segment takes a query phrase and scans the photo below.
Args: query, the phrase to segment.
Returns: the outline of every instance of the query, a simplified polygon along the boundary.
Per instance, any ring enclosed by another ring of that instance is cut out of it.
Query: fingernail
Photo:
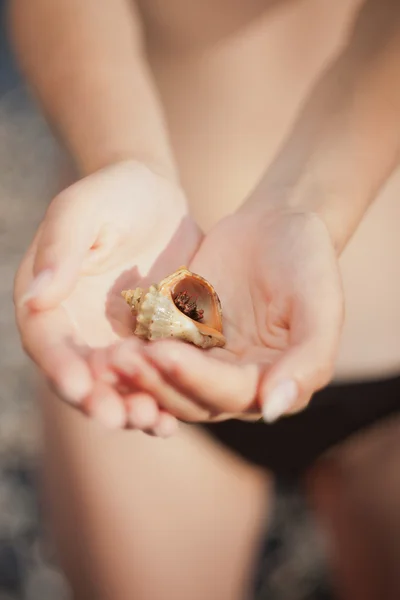
[[[278,384],[268,395],[263,406],[263,419],[268,423],[272,423],[278,419],[295,403],[298,393],[298,388],[296,382],[292,380],[285,380]]]
[[[53,277],[53,270],[47,269],[40,273],[36,277],[32,282],[25,294],[22,297],[19,303],[21,307],[25,305],[32,299],[36,297],[44,291],[50,283]]]

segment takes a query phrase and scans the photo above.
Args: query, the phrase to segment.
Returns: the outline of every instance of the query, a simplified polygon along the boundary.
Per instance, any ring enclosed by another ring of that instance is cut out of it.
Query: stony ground
[[[57,154],[43,123],[35,114],[21,89],[4,89],[7,79],[3,71],[0,81],[2,88],[0,101],[0,417],[0,600],[62,600],[69,597],[62,576],[52,564],[47,550],[41,541],[36,479],[40,438],[32,399],[30,369],[21,349],[14,320],[12,293],[14,273],[40,219],[56,182],[50,181],[48,175],[57,158]],[[14,83],[14,79],[10,76],[7,81]]]
[[[49,173],[56,172],[57,152],[44,124],[36,114],[19,84],[18,76],[13,66],[4,33],[5,29],[3,16],[4,2],[0,0],[0,600],[63,600],[69,597],[66,585],[42,540],[36,478],[38,464],[40,434],[32,400],[30,367],[21,349],[15,324],[12,297],[13,280],[16,269],[55,188],[55,178],[49,178]]]

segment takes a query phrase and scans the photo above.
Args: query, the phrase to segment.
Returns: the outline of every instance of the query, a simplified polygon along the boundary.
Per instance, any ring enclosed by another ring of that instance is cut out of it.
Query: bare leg
[[[45,463],[52,520],[65,569],[73,585],[76,598],[154,600],[243,599],[257,558],[258,543],[266,528],[269,511],[269,476],[241,461],[194,428],[183,428],[179,437],[166,441],[131,432],[108,432],[64,406],[57,399],[48,397],[44,402],[45,444]],[[308,490],[317,521],[330,540],[329,566],[340,600],[394,600],[399,597],[400,531],[400,469],[399,420],[394,420],[352,439],[325,456],[309,473]]]
[[[268,510],[268,479],[266,475],[237,459],[194,428],[183,428],[179,436],[169,440],[152,438],[138,432],[109,432],[62,405],[60,401],[47,395],[43,403],[44,421],[44,462],[51,517],[61,553],[62,562],[71,581],[77,598],[124,600],[169,600],[242,600],[245,595]]]

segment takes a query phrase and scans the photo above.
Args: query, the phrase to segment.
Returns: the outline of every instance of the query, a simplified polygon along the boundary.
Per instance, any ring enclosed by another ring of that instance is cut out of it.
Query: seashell
[[[141,338],[149,340],[156,340],[166,338],[177,338],[194,344],[202,348],[226,345],[222,330],[222,313],[220,300],[212,285],[202,277],[189,271],[186,267],[182,267],[164,279],[157,285],[152,285],[146,290],[139,288],[123,291],[122,295],[136,317],[136,328],[134,333]]]

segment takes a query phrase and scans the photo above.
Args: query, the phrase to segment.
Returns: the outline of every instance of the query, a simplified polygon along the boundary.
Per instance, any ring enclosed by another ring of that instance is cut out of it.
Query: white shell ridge
[[[142,338],[150,340],[156,340],[168,338],[175,338],[190,342],[202,348],[225,345],[225,339],[222,332],[222,312],[219,299],[213,287],[203,278],[183,267],[156,285],[152,285],[145,291],[140,288],[121,292],[136,317],[136,325],[135,334]]]

